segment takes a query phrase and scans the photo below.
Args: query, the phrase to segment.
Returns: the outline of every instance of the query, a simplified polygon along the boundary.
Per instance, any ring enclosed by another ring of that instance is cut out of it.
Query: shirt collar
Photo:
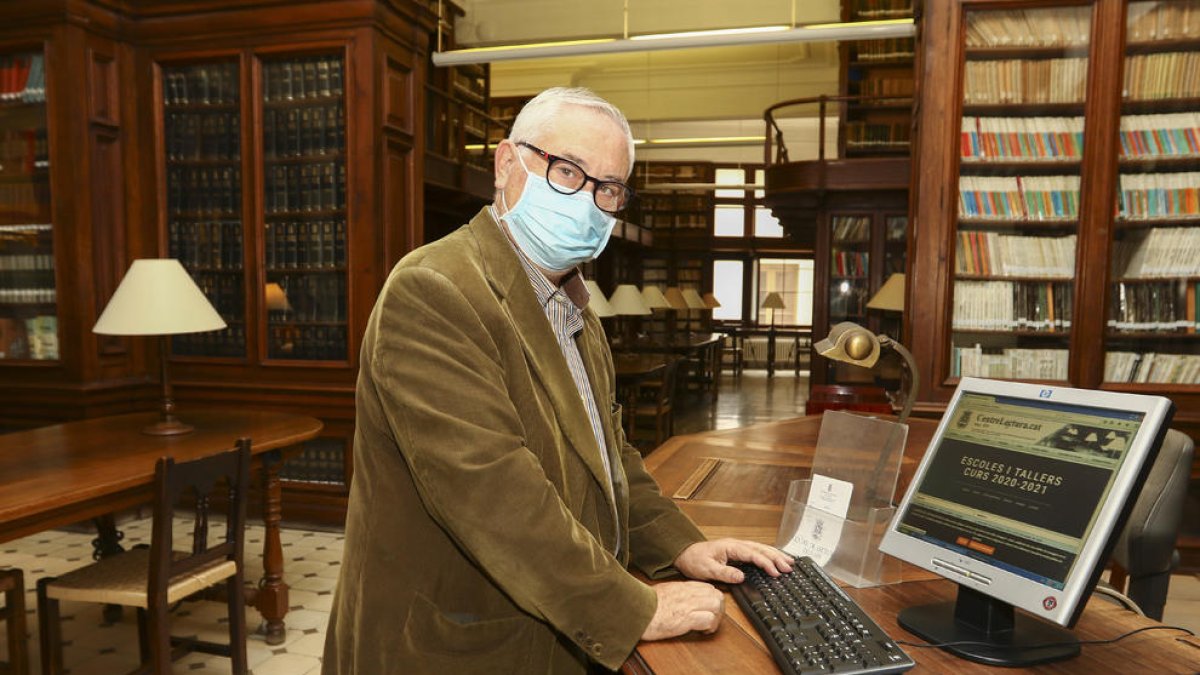
[[[516,253],[532,284],[539,303],[543,308],[551,301],[570,302],[577,311],[582,311],[587,305],[590,299],[590,295],[584,283],[582,272],[577,267],[567,273],[558,287],[555,286],[528,257],[507,233],[494,206],[491,206],[493,219],[504,234],[505,238]]]

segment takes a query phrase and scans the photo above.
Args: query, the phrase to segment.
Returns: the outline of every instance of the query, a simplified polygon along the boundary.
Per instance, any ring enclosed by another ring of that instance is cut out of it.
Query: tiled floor
[[[285,579],[291,588],[285,644],[268,647],[260,635],[251,635],[247,655],[253,675],[317,675],[343,544],[342,534],[285,527],[282,535],[285,557]],[[747,371],[740,379],[725,378],[717,401],[685,399],[676,422],[676,433],[732,428],[803,414],[808,381],[785,375],[768,379],[763,371]],[[72,675],[109,675],[126,672],[137,665],[136,628],[130,611],[122,621],[110,625],[102,619],[100,606],[63,602],[66,665]],[[19,567],[25,570],[31,651],[37,673],[37,634],[34,590],[37,578],[61,573],[90,562],[92,534],[52,531],[0,545],[0,567]],[[222,641],[227,639],[224,604],[202,601],[182,603],[174,612],[173,634]],[[1164,621],[1200,631],[1200,578],[1178,574],[1173,578]],[[174,664],[174,673],[229,673],[229,659],[192,653]],[[249,526],[247,534],[247,579],[260,579],[262,526]],[[126,547],[149,541],[149,520],[142,518],[120,523]],[[261,620],[256,610],[247,609],[247,625],[252,634]],[[177,538],[191,531],[189,523],[177,522]],[[0,644],[0,661],[6,657],[4,645]]]

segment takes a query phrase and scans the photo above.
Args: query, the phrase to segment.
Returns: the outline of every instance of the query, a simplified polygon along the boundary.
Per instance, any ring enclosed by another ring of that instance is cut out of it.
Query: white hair
[[[563,105],[574,105],[589,108],[602,114],[613,120],[623,132],[627,141],[627,153],[631,172],[634,160],[634,144],[631,129],[623,113],[616,107],[587,88],[552,87],[543,91],[525,104],[515,119],[508,139],[515,143],[521,141],[537,143],[539,133],[553,126],[556,117]]]

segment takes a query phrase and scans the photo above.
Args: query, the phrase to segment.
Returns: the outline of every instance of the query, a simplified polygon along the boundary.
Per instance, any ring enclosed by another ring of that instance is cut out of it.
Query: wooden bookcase
[[[846,41],[840,45],[840,94],[855,96],[882,96],[888,98],[862,103],[843,103],[840,110],[839,153],[840,157],[854,157],[909,154],[913,112],[912,101],[914,94],[914,38],[895,38],[886,40]],[[914,0],[844,0],[842,14],[843,21],[873,21],[914,17]]]
[[[1200,8],[1194,2],[1097,0],[1090,2],[954,2],[926,4],[923,50],[924,72],[943,75],[943,85],[922,88],[919,145],[911,213],[919,230],[910,266],[906,334],[921,371],[921,410],[941,410],[962,374],[1057,382],[1082,387],[1167,395],[1177,404],[1174,426],[1200,437],[1200,336],[1197,332],[1196,288],[1200,275],[1197,234],[1200,230],[1200,89],[1194,72],[1200,60]]]
[[[0,297],[36,287],[40,304],[11,311],[0,302],[4,332],[19,318],[34,328],[38,348],[0,359],[0,425],[23,426],[152,406],[157,391],[153,340],[96,337],[89,331],[133,258],[178,257],[230,326],[221,332],[175,337],[170,344],[171,373],[180,415],[199,407],[253,407],[311,414],[326,422],[322,438],[309,443],[284,466],[286,515],[341,522],[350,474],[358,352],[368,315],[390,268],[402,255],[422,243],[425,69],[437,4],[410,0],[378,0],[363,3],[214,0],[118,3],[96,0],[29,12],[1,9],[0,57],[44,56],[46,102],[28,103],[0,96],[0,132],[34,140],[12,166],[33,166],[33,190],[16,190],[30,181],[0,176]],[[9,255],[43,266],[17,275],[3,271]],[[49,337],[57,323],[58,356]]]

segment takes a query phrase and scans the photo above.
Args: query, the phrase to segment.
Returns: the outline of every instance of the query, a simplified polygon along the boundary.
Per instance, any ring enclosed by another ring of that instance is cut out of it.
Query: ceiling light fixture
[[[448,66],[489,63],[511,60],[635,52],[675,49],[811,41],[866,40],[910,37],[915,35],[915,24],[911,18],[874,21],[818,24],[789,28],[785,26],[761,26],[633,36],[494,46],[435,52],[431,57],[435,66]]]

